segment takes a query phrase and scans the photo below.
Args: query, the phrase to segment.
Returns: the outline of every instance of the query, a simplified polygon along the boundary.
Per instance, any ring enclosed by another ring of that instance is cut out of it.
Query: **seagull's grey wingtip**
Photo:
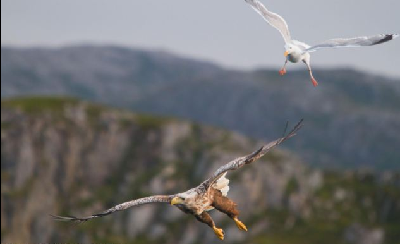
[[[393,40],[399,36],[398,34],[384,34],[380,35],[379,41],[378,39],[376,42],[372,43],[372,45],[382,44],[383,43]]]

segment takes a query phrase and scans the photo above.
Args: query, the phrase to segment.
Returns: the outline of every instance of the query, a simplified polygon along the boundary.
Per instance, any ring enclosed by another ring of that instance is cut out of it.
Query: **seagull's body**
[[[311,80],[314,86],[319,85],[313,76],[310,64],[310,53],[324,48],[354,47],[369,46],[380,44],[394,39],[398,37],[398,34],[384,34],[365,37],[347,38],[342,38],[332,39],[313,46],[310,46],[303,42],[292,39],[286,21],[279,15],[270,11],[258,0],[244,0],[272,26],[280,32],[285,42],[285,48],[286,50],[284,54],[286,58],[285,64],[279,72],[283,76],[286,72],[286,65],[288,61],[296,63],[301,61],[306,64],[310,74]]]

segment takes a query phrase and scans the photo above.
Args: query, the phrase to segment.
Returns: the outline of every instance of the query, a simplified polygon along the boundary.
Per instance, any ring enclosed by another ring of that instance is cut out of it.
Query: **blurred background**
[[[24,0],[2,0],[1,8],[1,243],[48,243],[52,242],[89,243],[214,243],[218,241],[209,227],[172,207],[159,204],[143,206],[81,224],[54,222],[48,214],[83,216],[94,213],[131,199],[154,194],[173,194],[195,186],[221,165],[237,157],[250,153],[264,143],[281,136],[287,120],[293,125],[304,117],[305,125],[298,135],[272,151],[261,160],[230,175],[232,180],[229,195],[239,206],[243,222],[250,228],[248,233],[240,232],[228,218],[215,211],[212,215],[216,223],[225,229],[227,243],[291,243],[396,244],[400,239],[400,72],[395,54],[400,52],[399,40],[368,48],[327,50],[317,52],[312,55],[314,74],[320,85],[316,89],[312,86],[305,66],[289,64],[287,76],[279,76],[278,71],[284,62],[282,37],[242,0],[196,1],[179,0],[166,2],[88,0],[84,1]],[[364,2],[360,0],[323,2],[315,0],[281,2],[262,0],[265,5],[285,18],[295,39],[312,44],[331,38],[400,32],[399,1],[389,0]]]

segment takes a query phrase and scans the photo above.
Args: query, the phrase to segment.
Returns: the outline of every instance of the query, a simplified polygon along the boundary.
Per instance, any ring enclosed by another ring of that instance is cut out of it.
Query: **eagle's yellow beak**
[[[284,54],[285,58],[286,57],[289,55],[288,51],[285,51]]]
[[[184,204],[184,202],[182,198],[178,197],[175,197],[171,200],[170,204],[173,205],[180,204]]]

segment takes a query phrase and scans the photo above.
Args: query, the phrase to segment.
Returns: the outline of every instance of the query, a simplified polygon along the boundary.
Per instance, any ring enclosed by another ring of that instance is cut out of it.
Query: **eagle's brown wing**
[[[105,216],[113,213],[117,211],[125,210],[131,207],[144,204],[153,203],[169,203],[174,196],[172,195],[169,196],[165,195],[154,195],[156,196],[152,196],[138,199],[126,202],[115,206],[111,208],[100,213],[85,217],[80,217],[82,218],[70,216],[70,217],[57,216],[51,215],[55,220],[64,221],[71,221],[82,222],[87,221],[91,219]]]
[[[246,156],[238,158],[224,165],[217,169],[212,176],[201,184],[202,188],[206,189],[218,180],[222,175],[228,171],[233,170],[239,169],[245,165],[253,162],[266,154],[270,149],[288,139],[296,135],[296,134],[303,124],[303,120],[300,120],[298,124],[286,135],[285,134],[280,138],[261,147],[261,148]],[[286,133],[286,128],[285,131]]]

